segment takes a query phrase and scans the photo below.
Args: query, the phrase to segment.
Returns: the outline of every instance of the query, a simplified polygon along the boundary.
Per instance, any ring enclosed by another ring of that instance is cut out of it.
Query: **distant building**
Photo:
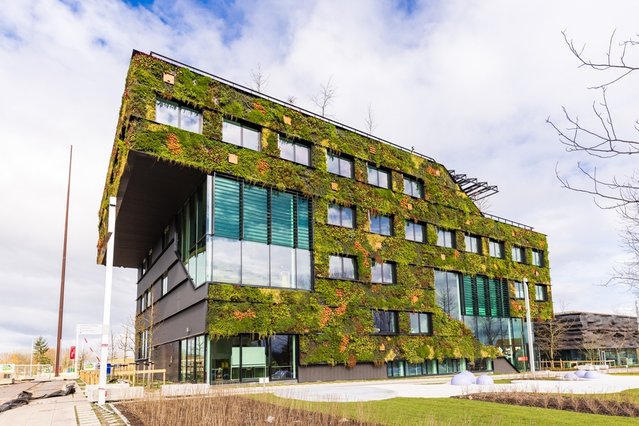
[[[496,188],[445,168],[435,160],[164,57],[134,52],[128,73],[100,214],[98,260],[104,263],[108,196],[117,196],[114,265],[138,269],[136,325],[137,361],[168,369],[169,380],[192,382],[225,382],[290,379],[299,381],[374,378],[451,373],[466,368],[473,359],[475,368],[491,368],[491,360],[501,352],[521,368],[526,360],[523,295],[529,291],[534,318],[551,318],[552,309],[546,236],[527,226],[481,213],[471,197],[489,196]],[[418,123],[405,123],[415,128],[415,138],[425,138]],[[389,120],[402,120],[401,105]]]
[[[606,362],[610,365],[616,366],[637,365],[639,345],[639,326],[636,317],[619,315],[583,312],[565,312],[555,314],[555,319],[545,324],[535,324],[535,336],[537,344],[543,359],[551,359],[569,361],[583,361]],[[554,334],[554,358],[550,353],[550,336]]]

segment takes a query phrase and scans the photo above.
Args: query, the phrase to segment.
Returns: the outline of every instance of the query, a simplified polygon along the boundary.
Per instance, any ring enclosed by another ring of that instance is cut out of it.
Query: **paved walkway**
[[[620,392],[628,389],[639,388],[639,376],[623,376],[602,374],[601,378],[593,380],[566,381],[558,380],[515,380],[510,384],[455,386],[451,385],[449,381],[445,383],[423,380],[358,382],[322,384],[304,384],[293,386],[270,387],[269,391],[280,397],[312,401],[342,402],[379,400],[400,397],[429,398],[444,398],[459,395],[482,392],[538,392],[584,394]]]
[[[71,426],[79,424],[83,426],[99,426],[100,423],[90,404],[80,389],[76,385],[76,393],[71,395],[35,400],[24,406],[13,409],[0,414],[0,426]],[[32,393],[36,397],[62,389],[70,382],[58,380],[44,382],[34,382],[0,386],[0,403],[15,398],[21,391],[26,390]]]

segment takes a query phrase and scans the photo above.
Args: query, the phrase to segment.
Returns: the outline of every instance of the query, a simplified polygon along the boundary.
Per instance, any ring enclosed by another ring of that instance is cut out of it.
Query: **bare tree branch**
[[[268,84],[268,78],[263,71],[259,62],[256,69],[250,71],[251,80],[256,91],[259,92],[263,92]]]
[[[608,48],[603,61],[595,61],[584,56],[585,46],[577,48],[573,40],[568,38],[566,32],[562,32],[564,40],[570,51],[579,61],[579,66],[601,72],[606,77],[603,83],[588,88],[601,91],[601,101],[592,103],[592,111],[597,124],[591,125],[582,125],[578,117],[571,114],[563,107],[564,118],[567,124],[560,126],[549,117],[546,121],[557,132],[560,143],[564,145],[567,152],[581,152],[598,159],[609,159],[617,157],[639,154],[639,140],[637,133],[630,136],[622,136],[618,133],[608,99],[608,89],[637,70],[639,66],[627,62],[627,54],[630,49],[638,45],[639,41],[631,38],[620,43],[615,43],[616,32],[613,31],[608,42]],[[639,294],[639,169],[628,172],[629,177],[620,179],[615,176],[607,179],[598,177],[596,166],[587,167],[578,162],[577,167],[581,176],[588,182],[587,186],[576,186],[570,183],[567,177],[561,175],[556,167],[556,175],[562,187],[593,196],[596,205],[604,209],[614,209],[618,211],[625,226],[622,236],[622,243],[629,255],[629,260],[614,268],[613,273],[607,284],[620,284],[630,288]],[[634,131],[639,133],[639,120],[634,120]]]
[[[327,107],[331,104],[334,98],[336,93],[336,89],[332,83],[332,75],[328,80],[326,84],[321,84],[319,92],[311,98],[312,102],[320,109],[321,116],[326,116],[326,111]]]
[[[368,134],[372,134],[375,129],[375,122],[373,113],[372,106],[369,104],[365,121],[366,130]]]

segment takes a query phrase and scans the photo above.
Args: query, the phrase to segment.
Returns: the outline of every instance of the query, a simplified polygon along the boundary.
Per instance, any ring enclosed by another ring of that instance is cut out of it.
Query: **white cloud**
[[[601,311],[631,306],[631,299],[620,289],[602,289],[594,285],[606,281],[614,260],[622,256],[617,237],[618,223],[613,213],[599,210],[588,197],[562,190],[554,175],[557,162],[561,171],[571,175],[577,156],[565,153],[553,131],[544,123],[545,117],[561,118],[561,104],[587,118],[595,93],[584,88],[599,81],[597,76],[577,69],[577,63],[565,46],[560,32],[565,29],[578,43],[586,43],[593,56],[604,52],[611,32],[615,27],[620,38],[635,34],[639,4],[629,1],[606,4],[594,1],[539,2],[477,1],[422,2],[409,14],[392,2],[340,1],[298,2],[241,1],[234,4],[205,6],[191,1],[158,1],[150,8],[132,7],[115,0],[88,0],[70,6],[55,0],[8,2],[0,16],[0,81],[4,102],[0,103],[3,133],[0,139],[0,215],[0,281],[4,285],[0,303],[0,324],[13,332],[0,333],[0,350],[29,345],[34,334],[43,334],[54,342],[69,144],[74,145],[74,158],[64,340],[73,339],[75,323],[100,323],[104,269],[96,265],[97,215],[131,49],[162,53],[247,85],[250,72],[259,62],[270,78],[266,92],[283,99],[293,94],[299,105],[314,110],[310,97],[332,75],[338,94],[328,113],[347,124],[363,129],[368,105],[373,107],[377,135],[435,158],[447,166],[500,186],[501,193],[491,198],[493,213],[529,224],[548,235],[555,300],[570,300],[568,308]],[[135,277],[133,271],[117,271],[113,307],[113,323],[123,322],[134,310]],[[635,79],[609,91],[620,121],[633,123]],[[625,174],[634,167],[629,159],[600,164],[607,174]]]

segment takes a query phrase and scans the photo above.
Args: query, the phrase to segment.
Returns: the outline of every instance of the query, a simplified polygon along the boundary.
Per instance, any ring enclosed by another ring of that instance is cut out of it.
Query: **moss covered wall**
[[[479,345],[465,326],[444,314],[434,303],[433,268],[455,271],[465,274],[519,280],[525,277],[532,283],[550,284],[546,239],[544,235],[483,217],[473,202],[462,192],[442,165],[278,104],[238,90],[212,79],[143,54],[134,54],[128,74],[119,122],[100,215],[100,249],[105,231],[107,196],[116,194],[129,150],[141,151],[165,160],[197,168],[207,173],[227,173],[251,182],[302,193],[313,198],[314,220],[314,292],[244,287],[213,283],[209,289],[209,331],[211,336],[226,336],[249,332],[258,334],[291,333],[300,334],[301,363],[352,364],[356,362],[401,359],[416,362],[428,358],[494,356],[495,349]],[[400,333],[408,333],[408,312],[433,312],[434,336],[374,336],[371,309],[400,311]],[[157,97],[177,102],[203,112],[203,132],[198,134],[155,123],[155,101]],[[257,152],[220,142],[223,117],[250,123],[262,128],[262,152]],[[311,143],[312,167],[302,166],[279,158],[278,134]],[[359,270],[358,281],[341,281],[328,278],[328,258],[331,253],[357,256]],[[463,231],[482,236],[483,253],[488,253],[488,237],[504,241],[506,260],[464,252]],[[333,203],[357,207],[356,230],[326,225],[328,203]],[[370,283],[370,259],[396,262],[398,285],[383,285]],[[326,172],[326,152],[342,153],[354,158],[354,179],[340,177]],[[367,232],[369,211],[392,216],[394,220],[394,236],[385,237]],[[544,251],[545,268],[521,264],[509,260],[512,244],[525,247],[530,260],[532,247]],[[392,189],[376,188],[366,183],[368,162],[392,171]],[[405,219],[428,223],[428,242],[420,243],[404,240]],[[421,200],[404,195],[402,173],[424,181],[425,199]],[[435,225],[457,231],[457,250],[437,247]],[[533,314],[541,319],[552,316],[552,302],[533,303]],[[523,315],[518,301],[511,300],[513,315]],[[175,74],[175,85],[163,82],[164,73]],[[237,164],[228,160],[230,155],[237,155]]]

